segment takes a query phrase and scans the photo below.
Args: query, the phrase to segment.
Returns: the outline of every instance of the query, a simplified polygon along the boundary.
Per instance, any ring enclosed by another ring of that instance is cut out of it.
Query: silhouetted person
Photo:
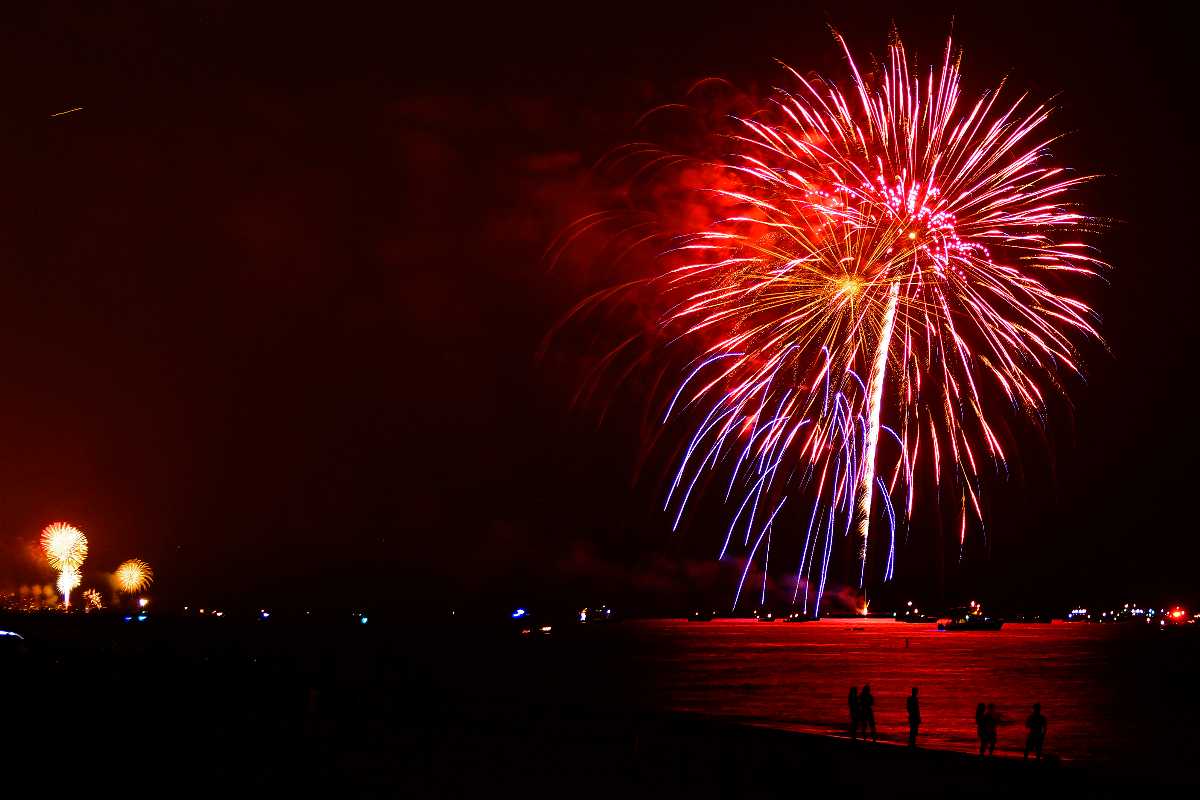
[[[848,700],[850,720],[850,735],[852,739],[857,739],[860,722],[860,713],[859,696],[857,687],[852,686],[849,690],[849,695]]]
[[[986,712],[983,717],[983,725],[986,742],[987,756],[990,757],[994,755],[994,751],[997,743],[997,734],[998,718],[996,714],[994,704],[988,703]]]
[[[874,700],[869,684],[865,684],[860,694],[859,702],[860,710],[860,722],[862,729],[864,740],[869,727],[872,741],[877,741],[875,719],[873,710]]]
[[[906,703],[909,725],[909,736],[908,741],[909,747],[915,747],[917,739],[919,726],[921,721],[918,696],[918,688],[913,686],[911,694]]]
[[[975,719],[977,727],[977,734],[979,741],[979,755],[982,757],[985,753],[987,738],[985,727],[986,706],[982,702],[977,705],[975,715]]]
[[[1042,759],[1042,750],[1047,727],[1047,721],[1045,716],[1041,714],[1040,703],[1034,703],[1033,712],[1026,721],[1026,727],[1028,731],[1024,752],[1024,758],[1028,758],[1031,750],[1035,751],[1038,762]]]

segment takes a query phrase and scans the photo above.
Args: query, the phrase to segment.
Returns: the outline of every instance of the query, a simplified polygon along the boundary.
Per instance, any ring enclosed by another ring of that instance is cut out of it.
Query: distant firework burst
[[[1097,225],[1077,209],[1071,193],[1088,179],[1052,162],[1048,148],[1058,136],[1044,131],[1051,109],[996,90],[969,99],[960,91],[960,57],[948,40],[938,66],[918,69],[895,38],[882,62],[862,68],[836,33],[848,64],[842,83],[787,69],[788,87],[705,136],[699,159],[644,145],[621,148],[608,162],[635,163],[634,180],[655,187],[631,193],[636,244],[659,243],[652,276],[600,294],[588,302],[649,298],[665,309],[649,338],[671,344],[658,352],[660,365],[691,344],[658,417],[665,424],[680,420],[689,427],[664,503],[676,528],[697,488],[716,486],[732,510],[719,555],[744,557],[735,608],[752,569],[761,569],[764,600],[769,570],[786,571],[794,585],[791,601],[819,614],[835,550],[848,553],[857,585],[895,575],[898,529],[912,519],[920,481],[951,497],[960,549],[970,528],[983,525],[982,476],[1007,473],[1013,438],[1003,420],[1006,410],[1044,426],[1049,396],[1066,394],[1066,381],[1082,372],[1077,344],[1099,340],[1095,314],[1074,292],[1106,269],[1084,238]],[[578,222],[562,247],[619,215],[601,213]],[[781,552],[778,531],[792,531]]]
[[[64,522],[57,522],[46,526],[41,533],[41,546],[48,563],[55,570],[76,569],[81,566],[88,553],[88,541],[83,532],[74,526]]]
[[[57,522],[46,526],[42,531],[41,540],[42,548],[50,567],[60,571],[57,586],[63,597],[63,608],[69,610],[70,605],[70,592],[80,584],[79,569],[86,558],[88,551],[88,541],[83,532],[74,526],[64,522]]]
[[[82,593],[85,603],[85,609],[89,611],[96,610],[102,610],[104,606],[102,598],[99,592],[94,587],[86,590]]]
[[[147,563],[139,559],[134,558],[125,561],[118,566],[114,574],[117,587],[122,593],[135,593],[145,589],[153,582],[153,571]]]

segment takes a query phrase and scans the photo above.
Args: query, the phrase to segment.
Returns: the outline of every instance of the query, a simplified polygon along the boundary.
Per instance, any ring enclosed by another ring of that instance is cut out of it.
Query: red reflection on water
[[[976,752],[978,747],[974,713],[977,702],[994,703],[1000,716],[997,755],[1022,755],[1025,735],[1024,723],[1034,702],[1040,702],[1049,722],[1046,751],[1068,760],[1112,761],[1177,758],[1182,763],[1190,746],[1196,701],[1191,685],[1178,683],[1195,663],[1199,637],[1181,637],[1146,626],[1079,624],[1008,624],[999,632],[938,632],[935,626],[866,619],[824,620],[815,623],[762,625],[750,620],[719,620],[704,624],[668,621],[636,623],[655,644],[645,675],[667,709],[738,719],[773,727],[845,736],[848,723],[846,699],[849,687],[871,683],[880,740],[903,743],[906,731],[905,699],[914,685],[920,687],[922,747]]]

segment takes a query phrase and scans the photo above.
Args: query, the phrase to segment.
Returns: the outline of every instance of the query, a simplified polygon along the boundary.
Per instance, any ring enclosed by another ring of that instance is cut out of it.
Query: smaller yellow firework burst
[[[115,583],[120,592],[128,594],[139,592],[148,587],[153,581],[153,571],[147,563],[139,559],[133,558],[125,561],[118,566],[114,574]]]
[[[89,588],[82,593],[85,603],[85,611],[100,610],[104,608],[102,598],[99,592],[93,588]]]

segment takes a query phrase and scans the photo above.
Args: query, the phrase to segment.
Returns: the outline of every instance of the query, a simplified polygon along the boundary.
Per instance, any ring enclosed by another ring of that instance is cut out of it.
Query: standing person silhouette
[[[987,756],[990,757],[994,755],[994,751],[997,743],[997,729],[999,720],[996,713],[994,704],[988,703],[986,712],[983,717],[987,751]]]
[[[921,722],[917,687],[913,687],[910,697],[906,699],[906,703],[909,725],[909,730],[908,745],[915,748],[918,734],[918,729]]]
[[[860,709],[859,696],[857,687],[852,686],[849,690],[848,702],[850,719],[850,736],[853,741],[857,739],[860,722]]]
[[[864,740],[869,727],[872,741],[877,741],[875,717],[873,712],[874,698],[871,692],[869,684],[865,684],[860,694],[859,704],[860,706],[860,722],[862,729]]]
[[[1024,752],[1024,758],[1027,759],[1031,750],[1035,751],[1037,760],[1041,761],[1044,740],[1047,728],[1046,716],[1042,715],[1040,703],[1034,703],[1033,712],[1026,721],[1026,727],[1028,731]]]
[[[987,739],[985,724],[986,706],[982,702],[977,705],[975,714],[975,718],[977,729],[977,734],[979,741],[979,754],[982,758],[985,754]]]

